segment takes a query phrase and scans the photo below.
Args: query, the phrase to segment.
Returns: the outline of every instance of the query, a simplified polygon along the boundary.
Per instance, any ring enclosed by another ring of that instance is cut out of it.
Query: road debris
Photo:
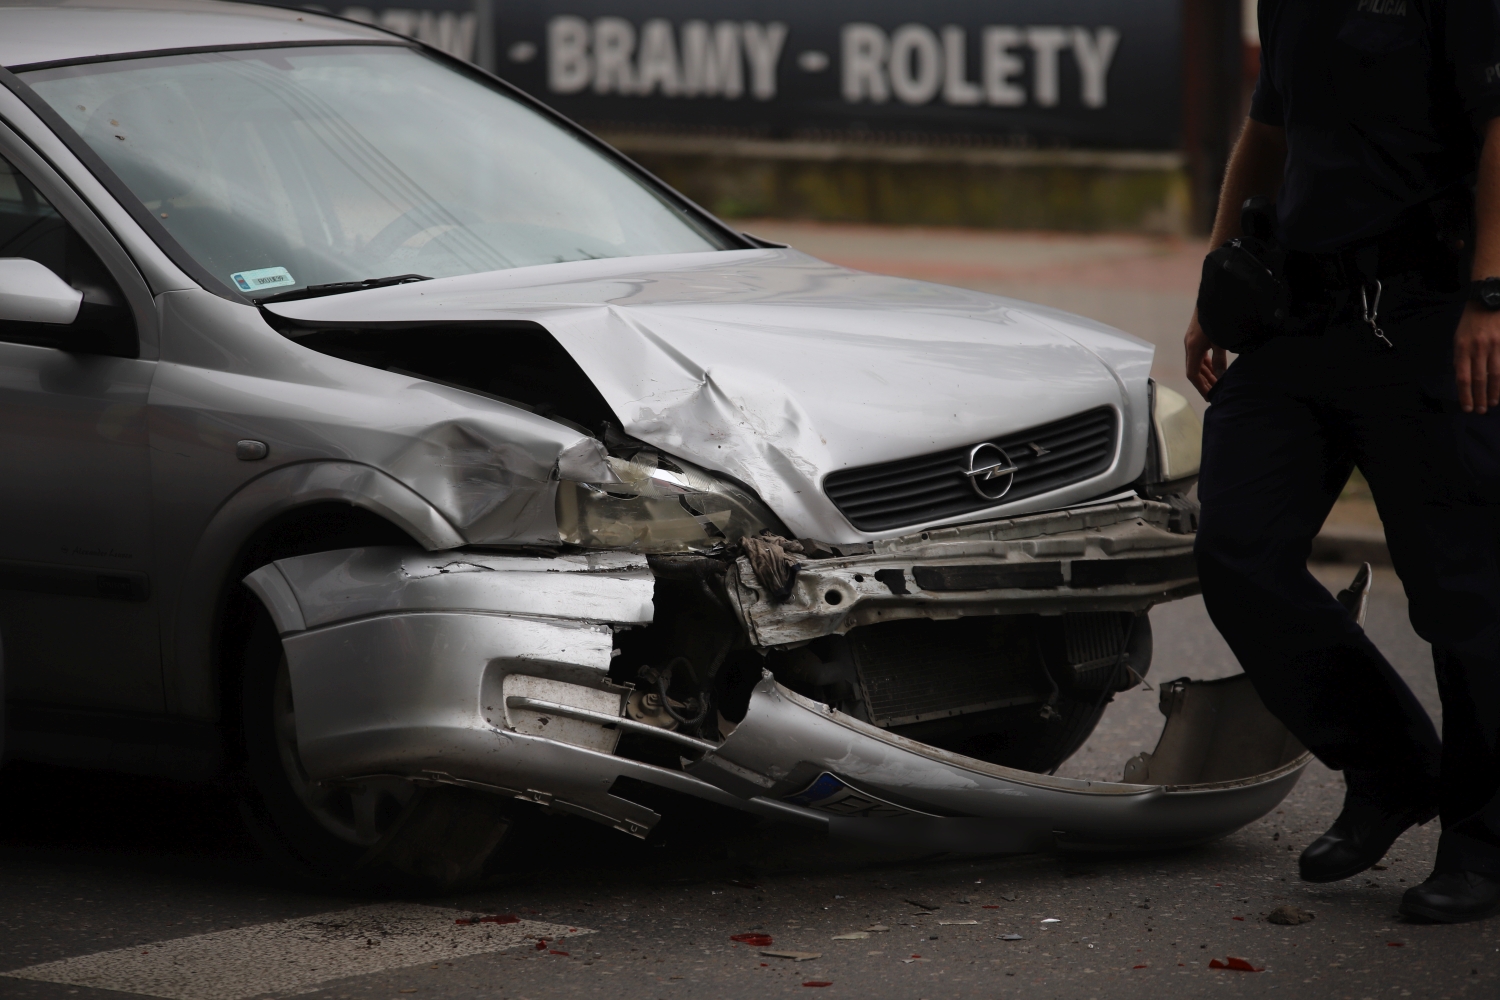
[[[941,905],[927,901],[909,898],[902,900],[909,904],[920,908],[927,911],[935,911],[941,909]]]
[[[1264,918],[1267,922],[1280,925],[1293,926],[1310,922],[1316,918],[1314,913],[1289,904],[1284,904],[1276,907]]]
[[[874,933],[882,933],[890,931],[890,927],[882,924],[873,924],[863,929],[866,931]]]
[[[980,908],[989,909],[999,909],[999,906],[995,904],[985,904]]]
[[[1040,921],[1040,923],[1045,924],[1050,924],[1057,923],[1061,922],[1059,918],[1045,918]]]
[[[1255,968],[1247,961],[1241,958],[1233,957],[1228,957],[1222,962],[1217,959],[1212,959],[1209,964],[1210,969],[1250,972],[1259,972],[1264,970]]]
[[[1022,935],[1014,933],[1001,935],[1000,940],[1005,941],[1014,941],[1025,940]]]
[[[819,988],[833,985],[831,981],[821,981],[815,980],[801,983],[803,987]]]
[[[831,936],[833,940],[861,940],[868,939],[870,935],[868,931],[853,931]]]
[[[823,957],[821,953],[816,953],[797,951],[763,950],[759,952],[762,956],[788,959],[797,962],[809,961]]]
[[[1388,947],[1404,947],[1405,942],[1399,941],[1388,941],[1386,943]]]
[[[761,948],[770,946],[773,942],[772,937],[768,934],[752,932],[730,935],[730,941],[742,943],[750,947]]]
[[[1137,964],[1132,967],[1134,970],[1145,969],[1149,967],[1147,964]]]
[[[912,963],[928,960],[917,954],[913,954],[910,958],[899,960],[904,964],[914,964]]]
[[[971,920],[941,920],[937,922],[941,926],[968,925],[977,925],[980,921],[969,919]]]

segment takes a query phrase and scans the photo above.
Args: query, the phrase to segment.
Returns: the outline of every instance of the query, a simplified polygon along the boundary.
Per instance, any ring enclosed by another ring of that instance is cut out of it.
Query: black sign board
[[[836,138],[961,137],[1011,144],[1092,148],[1176,149],[1181,143],[1182,0],[824,0],[816,4],[784,0],[472,0],[399,0],[401,7],[350,7],[335,11],[363,20],[372,20],[478,62],[592,128],[710,130],[739,135]]]

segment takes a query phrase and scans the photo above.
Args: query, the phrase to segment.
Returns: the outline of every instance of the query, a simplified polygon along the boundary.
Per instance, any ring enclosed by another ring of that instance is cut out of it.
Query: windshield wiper
[[[415,274],[398,275],[360,280],[310,285],[303,288],[290,290],[261,297],[254,300],[257,304],[263,304],[309,298],[408,283],[431,280],[430,276]]]

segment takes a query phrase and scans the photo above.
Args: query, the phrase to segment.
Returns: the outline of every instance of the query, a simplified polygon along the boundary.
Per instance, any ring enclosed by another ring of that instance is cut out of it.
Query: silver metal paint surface
[[[269,305],[274,314],[312,325],[524,320],[540,323],[558,340],[601,391],[629,433],[672,454],[748,483],[797,535],[843,544],[880,537],[853,529],[822,492],[822,478],[829,472],[962,446],[1106,405],[1121,414],[1122,442],[1113,465],[1097,476],[1061,489],[948,520],[1007,516],[1069,505],[1122,486],[1138,476],[1145,462],[1147,378],[1153,349],[1142,341],[1085,320],[997,296],[843,269],[791,250],[747,250],[575,262],[484,273]]]
[[[845,837],[973,851],[1029,851],[1056,847],[1107,848],[1187,845],[1221,836],[1264,814],[1285,796],[1310,758],[1263,709],[1243,677],[1199,687],[1180,682],[1156,756],[1140,755],[1126,767],[1167,769],[1213,779],[1177,785],[1092,782],[1021,772],[945,752],[867,725],[789,691],[766,674],[752,695],[747,715],[719,745],[685,737],[675,741],[700,758],[682,773],[611,756],[621,729],[624,689],[608,682],[613,622],[649,621],[651,577],[642,557],[576,558],[549,573],[538,559],[368,548],[285,559],[257,570],[248,579],[281,627],[292,680],[300,755],[310,776],[323,781],[386,774],[479,787],[563,808],[640,836],[657,820],[650,810],[607,793],[616,776],[629,776],[754,811],[784,810]],[[786,802],[822,775],[851,788],[836,804]],[[548,616],[553,606],[574,617],[582,605],[600,609],[598,622]],[[1238,706],[1237,726],[1228,745],[1214,713],[1229,721],[1228,705]]]
[[[246,581],[280,576],[285,590],[296,601],[296,615],[272,613],[282,634],[380,614],[419,611],[471,611],[600,623],[641,624],[652,620],[654,579],[643,556],[609,552],[551,557],[516,557],[467,552],[432,553],[388,547],[374,547],[326,552],[282,560],[254,572]]]
[[[322,41],[391,41],[393,36],[376,28],[319,17],[310,11],[214,2],[210,0],[133,0],[128,5],[99,0],[66,0],[60,3],[15,3],[0,8],[0,64],[8,67],[60,60],[80,59],[162,49],[276,42],[303,43]]]
[[[939,750],[873,727],[785,689],[767,674],[753,693],[747,715],[717,750],[687,768],[689,773],[738,794],[783,797],[797,792],[828,771],[882,803],[906,810],[906,817],[835,814],[830,833],[863,839],[923,844],[936,848],[1003,852],[1044,850],[1059,847],[1106,849],[1184,846],[1220,837],[1265,814],[1288,794],[1312,756],[1302,751],[1264,773],[1238,775],[1206,783],[1171,786],[1084,781],[1018,771]]]
[[[1198,591],[1195,572],[1150,581],[1093,587],[1065,585],[1054,588],[927,591],[919,585],[914,567],[968,566],[989,563],[1020,567],[1042,563],[1061,563],[1067,576],[1078,560],[1169,558],[1192,553],[1193,537],[1165,531],[1169,509],[1166,504],[1133,500],[929,531],[874,543],[871,554],[803,561],[786,601],[772,601],[743,555],[735,565],[732,595],[746,631],[757,646],[772,646],[797,642],[877,622],[905,618],[1111,610],[1139,610]],[[897,593],[887,581],[891,572],[900,572],[903,593]]]

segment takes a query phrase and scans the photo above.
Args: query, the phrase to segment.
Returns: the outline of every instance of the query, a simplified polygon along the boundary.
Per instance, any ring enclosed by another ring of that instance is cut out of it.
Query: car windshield
[[[351,46],[194,53],[39,69],[23,77],[88,143],[201,266],[224,283],[256,298],[315,286],[409,274],[440,277],[575,260],[743,248],[566,129],[504,92],[417,51],[399,46]]]

